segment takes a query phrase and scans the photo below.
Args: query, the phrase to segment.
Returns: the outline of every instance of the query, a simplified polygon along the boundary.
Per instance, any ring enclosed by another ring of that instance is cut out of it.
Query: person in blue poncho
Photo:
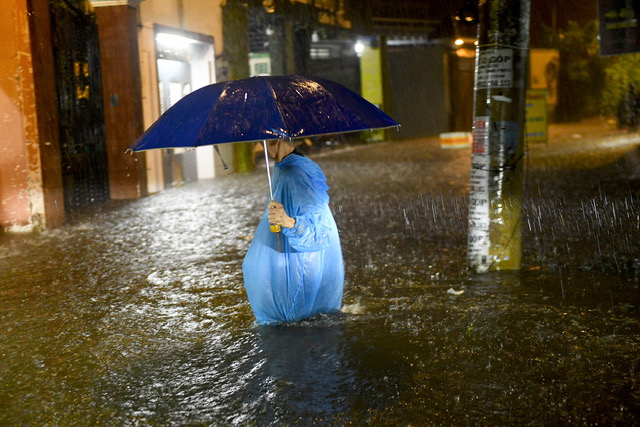
[[[259,323],[295,322],[315,315],[339,310],[342,302],[344,275],[344,267],[337,226],[328,204],[329,200],[325,175],[317,164],[295,150],[295,146],[284,140],[272,140],[267,145],[268,154],[276,163],[273,179],[273,197],[261,219],[243,263],[244,282],[250,304]],[[281,232],[270,232],[270,224],[281,225]]]

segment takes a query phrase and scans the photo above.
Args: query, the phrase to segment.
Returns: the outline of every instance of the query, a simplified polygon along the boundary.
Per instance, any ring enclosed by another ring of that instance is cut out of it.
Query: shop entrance
[[[214,82],[214,59],[213,38],[205,35],[156,24],[154,26],[160,112],[163,113],[180,99],[195,90]],[[212,178],[214,174],[214,156],[212,146],[192,150],[178,149],[162,150],[162,165],[164,173],[164,186],[168,187],[203,178]]]

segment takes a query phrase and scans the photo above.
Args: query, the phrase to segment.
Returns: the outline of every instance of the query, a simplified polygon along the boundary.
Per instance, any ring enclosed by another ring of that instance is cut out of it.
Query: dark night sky
[[[569,20],[584,24],[597,19],[597,10],[598,0],[531,0],[531,11],[530,40],[533,47],[544,38],[544,27],[553,28],[554,24],[557,30],[565,29]],[[465,0],[366,0],[354,0],[355,11],[364,8],[370,10],[373,16],[421,19],[432,19],[442,22],[449,20],[464,6]],[[479,0],[472,0],[477,5]]]

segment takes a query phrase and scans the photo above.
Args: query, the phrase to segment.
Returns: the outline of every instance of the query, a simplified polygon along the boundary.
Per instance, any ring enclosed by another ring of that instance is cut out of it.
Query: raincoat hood
[[[290,169],[295,167],[297,173],[306,177],[302,182],[307,186],[308,191],[312,192],[318,199],[317,201],[321,203],[329,203],[329,197],[327,192],[329,188],[326,182],[326,178],[322,170],[317,164],[307,157],[295,153],[291,153],[280,162],[276,164],[276,172],[288,170],[286,173],[294,173]]]

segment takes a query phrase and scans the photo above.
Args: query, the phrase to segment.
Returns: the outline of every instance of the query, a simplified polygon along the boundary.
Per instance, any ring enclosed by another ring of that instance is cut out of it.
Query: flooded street
[[[466,249],[470,150],[441,150],[437,138],[359,146],[313,156],[328,177],[332,207],[340,230],[346,270],[343,312],[283,327],[256,327],[243,287],[241,263],[268,197],[265,170],[193,183],[135,201],[108,203],[77,214],[67,226],[40,234],[0,236],[0,425],[252,425],[321,424],[417,425],[432,424],[598,424],[637,425],[640,402],[640,154],[636,140],[600,140],[597,146],[558,134],[558,143],[534,146],[528,156],[523,222],[523,271],[516,273],[472,275],[466,269]]]

